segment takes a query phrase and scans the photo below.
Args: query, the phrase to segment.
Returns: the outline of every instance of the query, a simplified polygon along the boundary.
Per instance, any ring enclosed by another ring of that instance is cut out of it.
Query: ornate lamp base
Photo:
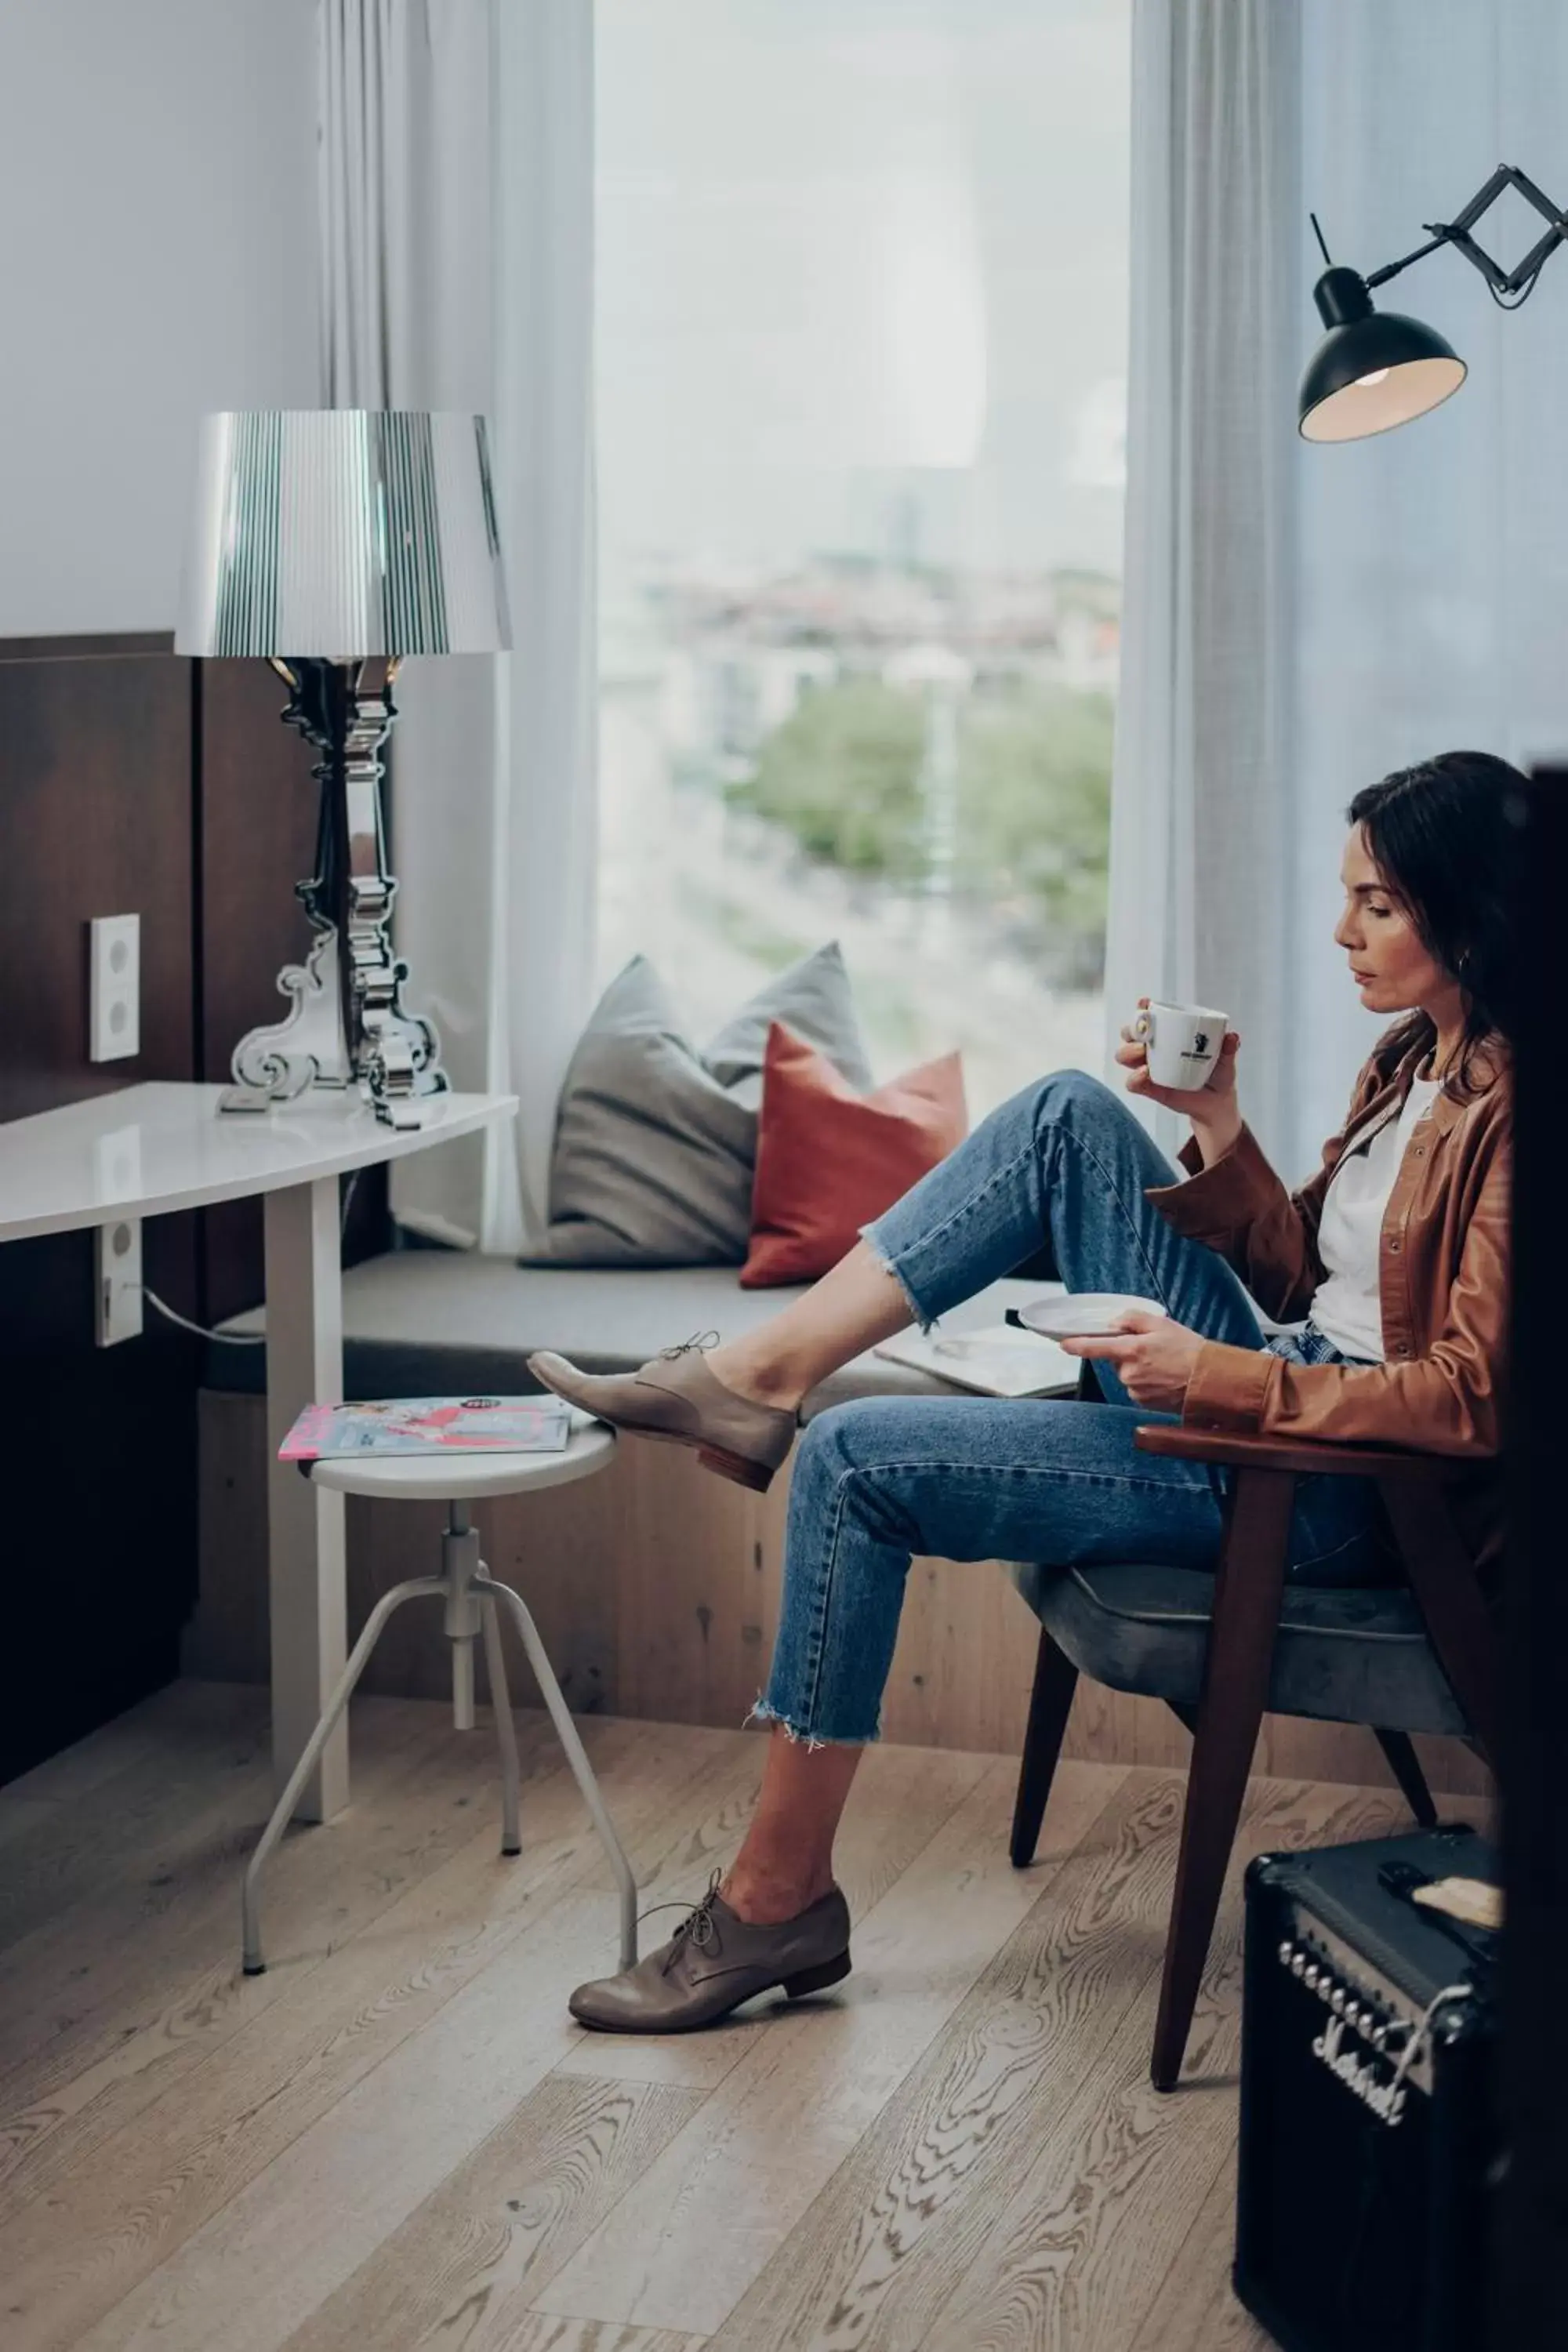
[[[364,665],[311,659],[273,663],[291,688],[284,715],[322,754],[314,770],[321,792],[315,875],[295,887],[314,936],[304,963],[284,966],[277,985],[291,1005],[283,1020],[248,1032],[231,1058],[234,1082],[219,1100],[220,1112],[265,1111],[317,1088],[341,1091],[356,1087],[383,1122],[400,1129],[417,1128],[448,1086],[433,1024],[404,1008],[401,992],[408,971],[391,943],[391,919],[398,884],[387,869],[381,795],[382,750],[396,712],[390,693],[397,665],[390,662],[379,690],[364,688]]]

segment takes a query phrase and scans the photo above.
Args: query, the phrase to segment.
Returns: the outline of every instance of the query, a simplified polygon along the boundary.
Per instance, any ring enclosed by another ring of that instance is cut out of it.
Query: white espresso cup
[[[1152,1082],[1163,1088],[1194,1092],[1205,1087],[1215,1065],[1227,1027],[1226,1013],[1209,1007],[1152,1002],[1138,1013],[1132,1024],[1132,1036],[1145,1045],[1147,1070]]]

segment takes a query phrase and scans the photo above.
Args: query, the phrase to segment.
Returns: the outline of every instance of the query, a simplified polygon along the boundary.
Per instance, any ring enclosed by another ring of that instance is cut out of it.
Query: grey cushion
[[[549,1186],[549,1227],[522,1255],[528,1265],[677,1267],[742,1264],[747,1253],[763,1056],[770,1022],[777,1018],[822,1051],[862,1091],[871,1084],[840,950],[835,942],[801,961],[760,990],[701,1053],[683,1036],[661,980],[647,958],[635,957],[605,992],[577,1045],[559,1100]]]
[[[1463,1733],[1468,1727],[1426,1637],[1423,1621],[1412,1594],[1403,1587],[1336,1589],[1291,1584],[1286,1588],[1267,1705],[1272,1712],[1408,1731]],[[1198,1570],[1121,1563],[1061,1569],[1028,1563],[1009,1568],[1017,1589],[1074,1665],[1105,1685],[1195,1707],[1199,1697],[1214,1597],[1213,1577]]]
[[[664,1346],[711,1328],[732,1337],[769,1321],[800,1289],[742,1290],[734,1269],[715,1267],[652,1270],[539,1269],[460,1252],[420,1249],[394,1253],[347,1270],[343,1278],[345,1392],[352,1398],[483,1391],[516,1394],[535,1388],[525,1369],[528,1355],[545,1349],[563,1353],[587,1371],[632,1370]],[[951,1384],[867,1353],[823,1382],[805,1402],[803,1419],[854,1397],[875,1394],[954,1395]],[[1016,1278],[998,1283],[942,1318],[943,1331],[961,1331],[1000,1322],[1007,1307],[1061,1286]],[[265,1383],[262,1349],[216,1344],[208,1348],[205,1379],[208,1388],[259,1391]],[[258,1309],[224,1327],[240,1335],[263,1330],[265,1315]]]
[[[795,1034],[823,1051],[858,1091],[868,1092],[874,1082],[857,1019],[849,980],[838,943],[834,940],[786,970],[755,993],[703,1050],[701,1060],[710,1074],[754,1111],[760,1108],[763,1069],[769,1027],[774,1020],[785,1022]]]

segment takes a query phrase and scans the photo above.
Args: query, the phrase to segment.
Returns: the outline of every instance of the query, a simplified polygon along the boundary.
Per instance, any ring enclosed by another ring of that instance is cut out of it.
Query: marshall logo
[[[1403,2086],[1380,2080],[1375,2063],[1358,2057],[1353,2049],[1343,2047],[1344,2032],[1343,2021],[1336,2017],[1328,2021],[1323,2032],[1312,2039],[1311,2049],[1335,2076],[1388,2126],[1397,2125],[1404,2111],[1406,2095]]]
[[[1210,1045],[1209,1033],[1200,1030],[1195,1033],[1191,1052],[1194,1056],[1203,1056],[1207,1055]]]

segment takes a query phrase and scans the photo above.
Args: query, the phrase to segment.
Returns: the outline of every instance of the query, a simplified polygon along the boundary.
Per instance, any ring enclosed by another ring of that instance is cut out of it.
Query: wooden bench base
[[[626,1442],[606,1474],[570,1487],[479,1506],[476,1515],[491,1570],[523,1591],[573,1709],[729,1727],[741,1724],[766,1680],[781,1589],[788,1470],[760,1497],[703,1472],[684,1450]],[[1037,1643],[1037,1622],[1002,1572],[985,1564],[915,1561],[883,1717],[883,1736],[895,1742],[1017,1755],[1022,1750]],[[263,1399],[204,1391],[200,1397],[200,1594],[183,1649],[185,1672],[214,1679],[261,1683],[267,1675],[266,1441]],[[428,1573],[438,1545],[438,1507],[349,1500],[349,1620],[357,1626],[383,1591],[404,1577]],[[1080,1680],[1062,1752],[1095,1761],[1185,1765],[1191,1740],[1160,1703],[1111,1692]],[[1256,1769],[1279,1776],[1373,1785],[1391,1778],[1372,1734],[1361,1728],[1266,1717]],[[451,1664],[437,1617],[407,1610],[387,1629],[364,1686],[397,1696],[447,1696]],[[1434,1790],[1486,1794],[1485,1769],[1459,1742],[1422,1738],[1416,1744]],[[519,1705],[539,1700],[519,1649],[508,1661]]]

